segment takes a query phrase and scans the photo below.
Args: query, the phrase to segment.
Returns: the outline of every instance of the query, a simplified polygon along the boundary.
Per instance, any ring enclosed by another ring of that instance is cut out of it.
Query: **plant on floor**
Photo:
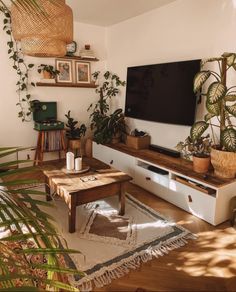
[[[67,117],[67,121],[66,128],[67,126],[66,133],[66,137],[69,139],[80,139],[83,135],[84,137],[87,129],[85,125],[86,124],[81,124],[81,126],[79,127],[77,127],[78,121],[75,121],[74,118],[71,117],[71,112],[70,109],[66,115],[65,113],[66,119]]]
[[[0,248],[1,252],[0,263],[0,290],[7,291],[40,291],[44,290],[57,291],[62,290],[79,291],[67,284],[67,274],[81,274],[76,270],[67,268],[63,256],[72,253],[78,253],[78,251],[68,249],[58,233],[52,223],[53,218],[47,213],[41,210],[42,206],[52,207],[52,205],[38,199],[40,195],[45,194],[39,191],[32,189],[25,189],[26,184],[34,183],[37,181],[22,179],[10,180],[5,179],[11,175],[21,175],[27,172],[32,172],[35,168],[30,167],[24,168],[18,168],[19,164],[25,163],[26,161],[6,161],[6,156],[14,154],[23,149],[15,148],[0,148],[0,158],[5,158],[3,163],[0,163],[0,178],[4,180],[0,182]],[[17,190],[14,190],[13,186],[17,186]]]
[[[191,127],[191,136],[193,140],[198,140],[209,127],[212,129],[212,138],[214,143],[214,147],[212,147],[211,158],[216,174],[222,176],[234,177],[236,174],[236,126],[235,122],[236,112],[236,86],[227,86],[227,76],[230,71],[236,71],[236,53],[224,53],[221,57],[208,59],[202,62],[201,71],[197,73],[194,79],[194,92],[206,97],[206,107],[207,113],[205,116],[204,121],[198,121]],[[209,62],[215,62],[218,66],[218,72],[211,70],[206,70],[202,68]],[[220,136],[219,139],[219,145],[216,141],[216,136],[213,130],[215,128],[219,129]],[[211,81],[211,82],[206,85],[206,81]],[[223,160],[225,165],[226,166],[221,165]],[[228,163],[224,160],[228,158]],[[224,154],[224,158],[220,156]],[[220,167],[223,167],[221,172]]]
[[[112,114],[108,115],[110,108],[110,103],[109,105],[110,100],[118,95],[120,91],[120,87],[125,87],[125,81],[121,81],[119,77],[115,74],[111,73],[110,71],[106,71],[102,76],[103,80],[100,86],[96,89],[96,93],[99,94],[99,99],[96,103],[89,106],[88,111],[92,110],[92,113],[90,115],[91,122],[90,127],[94,131],[94,135],[93,139],[98,143],[108,143],[112,138],[113,133],[112,133],[110,125],[116,121],[115,125],[123,124],[124,121],[122,111],[123,110],[119,109]],[[94,78],[95,82],[99,79],[101,73],[99,71],[92,74],[93,78]]]
[[[47,73],[48,77],[45,79],[49,78],[47,79],[52,79],[56,78],[56,77],[60,72],[58,70],[54,69],[54,66],[50,65],[42,64],[38,66],[38,73],[47,72],[48,74]]]

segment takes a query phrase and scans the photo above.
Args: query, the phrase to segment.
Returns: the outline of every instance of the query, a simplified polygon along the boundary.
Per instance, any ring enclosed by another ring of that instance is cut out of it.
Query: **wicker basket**
[[[44,11],[46,11],[47,15],[39,15],[36,10],[31,10],[30,13],[13,4],[11,9],[12,19],[12,27],[13,35],[16,41],[21,41],[22,50],[24,54],[32,56],[43,57],[55,57],[64,56],[66,53],[66,44],[71,43],[73,39],[73,16],[71,8],[65,4],[65,0],[57,0],[58,3],[54,4],[47,0],[38,0]]]

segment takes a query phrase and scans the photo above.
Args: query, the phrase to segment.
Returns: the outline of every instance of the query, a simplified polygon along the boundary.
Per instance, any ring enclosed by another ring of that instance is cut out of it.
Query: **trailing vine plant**
[[[22,119],[22,122],[31,121],[32,106],[31,105],[31,95],[29,92],[29,86],[35,86],[34,82],[29,83],[29,72],[34,66],[34,64],[26,64],[25,59],[24,61],[24,56],[19,45],[19,43],[14,40],[12,35],[11,20],[11,12],[2,0],[0,0],[0,11],[4,15],[3,22],[3,29],[7,35],[9,39],[7,43],[9,59],[12,60],[12,68],[16,71],[18,78],[16,85],[17,87],[17,92],[19,100],[16,105],[19,107],[18,117]]]

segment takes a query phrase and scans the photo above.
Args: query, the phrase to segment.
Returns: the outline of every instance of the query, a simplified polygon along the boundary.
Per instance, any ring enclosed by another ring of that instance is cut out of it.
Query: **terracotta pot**
[[[223,151],[212,148],[211,153],[211,162],[213,166],[215,175],[220,177],[227,178],[235,178],[236,174],[236,154],[235,152],[231,152]]]
[[[83,155],[82,146],[81,140],[79,139],[69,139],[68,142],[67,149],[73,151],[76,156],[81,155],[79,156]]]
[[[201,157],[193,156],[193,170],[198,173],[207,173],[208,170],[210,165],[210,156],[208,157]]]
[[[52,79],[52,76],[50,72],[44,70],[42,71],[43,75],[43,78],[46,79]]]
[[[111,144],[116,144],[120,142],[121,140],[121,135],[122,134],[118,133],[114,135],[111,141]]]

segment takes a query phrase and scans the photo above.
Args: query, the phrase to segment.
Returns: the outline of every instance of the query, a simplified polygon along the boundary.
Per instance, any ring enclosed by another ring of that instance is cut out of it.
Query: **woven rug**
[[[72,268],[77,267],[79,271],[84,271],[86,275],[82,277],[78,275],[71,276],[70,280],[71,284],[83,291],[89,291],[96,287],[98,288],[109,284],[113,280],[125,275],[131,270],[137,269],[142,263],[168,254],[171,250],[176,249],[185,245],[188,239],[194,239],[194,235],[187,230],[165,219],[162,215],[140,202],[130,195],[127,195],[126,204],[126,211],[123,219],[117,215],[118,200],[117,196],[97,201],[93,204],[86,205],[77,207],[76,233],[70,234],[68,231],[67,208],[64,202],[60,199],[55,199],[56,208],[50,208],[50,214],[55,217],[58,227],[70,248],[79,250],[82,254],[67,256],[66,258],[67,264]]]

